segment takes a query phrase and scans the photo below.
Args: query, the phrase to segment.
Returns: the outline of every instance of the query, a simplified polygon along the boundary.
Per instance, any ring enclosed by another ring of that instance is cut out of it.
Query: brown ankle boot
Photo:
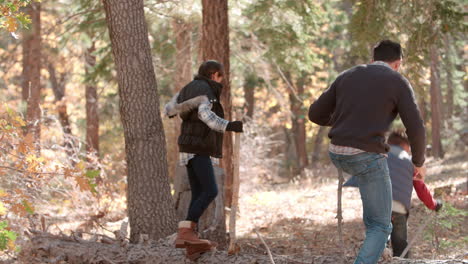
[[[216,242],[212,242],[208,245],[209,244],[193,244],[190,242],[186,242],[186,258],[191,259],[189,260],[194,261],[199,258],[202,254],[210,251],[216,248],[217,244]]]
[[[211,242],[207,240],[203,240],[199,239],[198,235],[195,231],[196,225],[196,223],[189,221],[182,221],[178,223],[180,224],[179,225],[177,237],[175,241],[175,247],[178,248],[186,248],[186,243],[190,243],[192,245],[204,245],[211,246]]]

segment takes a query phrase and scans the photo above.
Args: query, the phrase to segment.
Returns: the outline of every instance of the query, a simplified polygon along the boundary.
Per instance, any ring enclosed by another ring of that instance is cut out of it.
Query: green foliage
[[[2,28],[6,29],[9,33],[14,33],[18,28],[20,26],[27,29],[31,21],[29,16],[20,11],[21,8],[26,6],[34,2],[39,2],[42,0],[14,0],[12,1],[0,0],[0,29]]]
[[[13,249],[14,247],[14,243],[17,237],[17,234],[9,229],[8,224],[6,221],[2,221],[1,223],[0,221],[0,250],[3,251],[9,249]]]
[[[269,0],[253,2],[249,7],[245,9],[245,16],[251,20],[250,29],[264,45],[266,49],[264,56],[284,70],[293,72],[302,71],[311,71],[312,62],[317,59],[314,52],[309,47],[313,39],[318,28],[318,23],[321,18],[319,10],[316,4],[312,1],[278,0],[273,1]]]
[[[444,250],[450,248],[454,248],[459,247],[465,245],[466,241],[466,237],[460,241],[451,239],[450,235],[446,235],[457,230],[463,227],[463,223],[465,223],[468,216],[468,211],[462,209],[458,209],[453,206],[449,203],[445,203],[442,209],[438,214],[434,223],[429,226],[425,234],[425,239],[431,239],[434,241],[436,249],[440,250]]]

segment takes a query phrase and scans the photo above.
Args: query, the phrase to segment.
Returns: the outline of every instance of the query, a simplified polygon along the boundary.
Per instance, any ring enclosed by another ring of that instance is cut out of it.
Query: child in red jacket
[[[442,206],[442,202],[434,199],[424,182],[425,173],[419,174],[415,174],[414,168],[411,159],[409,141],[404,131],[393,131],[388,138],[388,143],[390,147],[387,160],[392,186],[392,223],[393,227],[391,235],[391,242],[394,256],[400,256],[408,244],[407,237],[407,223],[411,202],[412,191],[414,187],[419,199],[431,210],[438,211]],[[353,177],[345,183],[344,186],[353,186],[357,187],[359,182]],[[404,257],[409,258],[409,251]]]
[[[435,200],[424,182],[425,174],[415,174],[410,155],[410,147],[408,139],[405,132],[401,131],[393,131],[388,138],[388,143],[390,146],[390,151],[388,154],[388,163],[392,186],[393,203],[392,204],[392,221],[393,229],[391,235],[391,242],[394,256],[400,256],[408,244],[407,237],[407,222],[409,214],[412,190],[414,188],[419,199],[431,210],[438,211],[442,206],[441,201]],[[409,252],[403,257],[409,258]]]

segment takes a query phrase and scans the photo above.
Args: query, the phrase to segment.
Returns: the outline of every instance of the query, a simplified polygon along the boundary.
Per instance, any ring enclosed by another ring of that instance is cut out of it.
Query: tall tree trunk
[[[174,193],[175,207],[178,219],[181,220],[185,219],[191,198],[191,191],[185,167],[180,167],[177,165],[178,157],[178,149],[177,140],[180,133],[180,119],[174,118],[169,122],[170,130],[168,137],[168,157],[169,175],[172,174],[174,186]],[[174,83],[173,92],[175,93],[179,91],[188,83],[192,80],[192,53],[191,30],[191,26],[192,25],[180,18],[173,20],[173,29],[176,36],[176,64],[174,76]]]
[[[443,158],[443,153],[441,141],[442,116],[441,109],[441,100],[439,66],[439,60],[436,46],[432,45],[430,49],[431,64],[430,65],[430,77],[431,83],[430,87],[431,95],[431,105],[432,141],[432,150],[433,156],[439,158]]]
[[[424,94],[420,94],[419,96],[416,96],[419,109],[420,109],[421,116],[424,122],[426,122],[428,119],[428,104],[425,99],[424,96]]]
[[[99,157],[99,124],[98,105],[98,101],[97,88],[95,84],[87,81],[85,88],[86,106],[86,153],[94,153]],[[90,68],[93,68],[96,64],[96,57],[92,54],[95,50],[95,44],[93,41],[92,44],[86,51],[85,56],[85,74],[89,76]]]
[[[33,34],[33,29],[32,28],[28,29],[25,29],[23,34],[22,47],[22,55],[23,53],[22,62],[23,67],[22,72],[22,100],[27,101],[29,97],[29,93],[31,77],[31,68],[32,64],[31,59],[32,46]],[[33,9],[32,6],[26,6],[25,9],[25,13],[32,17],[33,13]]]
[[[289,100],[290,98],[290,105],[291,111],[293,115],[291,118],[292,124],[292,130],[297,160],[297,166],[295,170],[295,174],[300,174],[303,170],[308,164],[306,145],[305,114],[304,116],[305,111],[303,108],[303,103],[299,100],[304,92],[305,80],[305,76],[300,76],[295,86],[295,92],[290,89]],[[289,83],[293,85],[292,77],[290,73],[286,71],[285,76]]]
[[[54,63],[48,62],[47,67],[49,73],[49,77],[54,95],[55,99],[55,103],[57,106],[57,110],[59,117],[59,121],[62,127],[64,138],[64,145],[66,153],[70,156],[74,155],[72,149],[73,145],[70,137],[72,134],[69,119],[67,111],[67,105],[64,99],[65,93],[65,74],[58,78]]]
[[[447,34],[445,34],[444,39],[446,55],[446,66],[447,84],[446,105],[445,103],[446,109],[445,113],[446,117],[446,121],[447,119],[449,128],[452,128],[453,126],[452,118],[454,113],[454,92],[453,75],[454,65],[453,60],[453,56],[455,56],[454,52],[452,52],[452,42],[451,37]]]
[[[315,166],[320,161],[323,143],[325,137],[326,137],[328,129],[326,127],[322,126],[320,126],[314,139],[313,151],[312,158],[312,165]]]
[[[191,81],[193,77],[192,68],[192,59],[191,24],[186,22],[183,18],[177,18],[172,21],[173,30],[176,37],[176,58],[175,69],[173,77],[173,92],[174,94],[181,90],[185,85]],[[170,127],[167,137],[169,178],[174,178],[178,159],[178,150],[177,139],[180,132],[180,119],[176,118],[171,120],[169,123]]]
[[[124,131],[128,179],[127,198],[128,203],[127,207],[131,231],[130,238],[131,242],[137,242],[142,234],[148,234],[151,239],[158,239],[173,233],[176,229],[175,214],[167,173],[165,138],[159,108],[159,98],[152,60],[147,27],[144,14],[144,5],[143,0],[104,0],[104,5],[106,16],[117,73],[120,99],[120,112]]]
[[[40,138],[41,132],[40,128],[41,122],[40,97],[41,87],[40,81],[41,59],[41,5],[38,1],[31,3],[30,15],[32,22],[32,36],[30,41],[29,66],[29,93],[27,103],[27,110],[26,117],[28,125],[27,126],[27,133],[32,134],[34,139],[36,152],[40,153]]]
[[[244,107],[247,111],[246,116],[252,119],[254,114],[255,100],[255,87],[257,86],[258,82],[258,77],[252,72],[249,71],[245,73],[245,78],[243,87],[244,93],[245,102]]]
[[[230,54],[229,41],[228,6],[228,0],[202,0],[203,14],[202,37],[201,45],[202,45],[203,60],[208,60],[213,59],[221,62],[224,66],[224,73],[223,88],[221,97],[221,101],[225,112],[225,119],[232,120],[231,107],[230,74],[230,65],[229,58]],[[224,135],[223,156],[222,162],[226,177],[224,183],[225,189],[224,204],[230,207],[232,196],[232,177],[234,169],[232,160],[233,154],[233,142],[232,133],[227,133]],[[225,215],[223,211],[223,218],[217,229],[210,238],[218,242],[221,246],[226,246],[226,236]],[[205,223],[210,221],[204,221]]]

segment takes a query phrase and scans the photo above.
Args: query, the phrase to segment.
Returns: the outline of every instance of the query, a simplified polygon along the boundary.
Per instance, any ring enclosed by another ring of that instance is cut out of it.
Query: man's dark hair
[[[398,145],[400,146],[405,145],[409,145],[410,143],[406,134],[404,130],[396,130],[392,131],[388,138],[388,144],[394,145]]]
[[[212,74],[214,74],[218,71],[221,77],[223,74],[223,65],[219,62],[215,60],[209,60],[204,62],[200,65],[198,72],[198,75],[201,76],[208,78],[211,78]]]
[[[392,40],[382,40],[374,47],[373,52],[373,60],[376,61],[392,62],[401,59],[403,55],[401,46],[399,43],[391,41]]]

